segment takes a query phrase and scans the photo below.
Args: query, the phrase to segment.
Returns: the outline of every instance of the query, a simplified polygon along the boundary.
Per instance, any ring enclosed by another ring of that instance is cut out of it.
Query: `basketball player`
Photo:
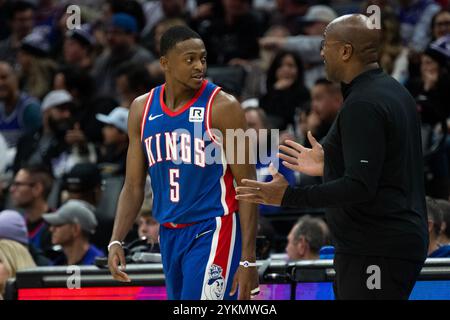
[[[153,214],[160,224],[160,245],[168,299],[236,299],[239,287],[239,299],[248,299],[259,291],[255,249],[257,220],[257,210],[255,205],[235,200],[234,181],[238,186],[244,178],[256,179],[255,165],[248,164],[236,164],[236,159],[228,159],[226,129],[246,129],[244,113],[236,99],[205,79],[206,65],[206,52],[204,44],[199,35],[187,27],[173,27],[162,36],[160,62],[165,74],[165,84],[155,88],[148,94],[136,98],[130,109],[129,122],[129,135],[130,141],[127,158],[126,179],[119,199],[116,219],[109,248],[109,267],[114,279],[121,281],[131,281],[125,272],[125,257],[121,243],[134,222],[142,204],[147,170],[150,176],[154,194]],[[248,160],[250,145],[233,137],[234,154],[244,152]],[[210,162],[212,157],[221,161]]]

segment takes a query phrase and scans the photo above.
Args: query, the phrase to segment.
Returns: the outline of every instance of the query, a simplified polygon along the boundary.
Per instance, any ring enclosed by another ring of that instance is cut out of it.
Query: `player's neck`
[[[176,110],[182,106],[191,99],[193,98],[197,91],[197,90],[192,89],[174,81],[167,80],[164,89],[164,97],[163,95],[164,102],[168,108],[172,110]]]

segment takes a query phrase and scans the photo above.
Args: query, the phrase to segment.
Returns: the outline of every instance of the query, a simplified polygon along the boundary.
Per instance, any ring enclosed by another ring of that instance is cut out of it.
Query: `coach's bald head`
[[[371,22],[368,17],[360,14],[353,14],[340,17],[332,21],[327,27],[324,34],[325,39],[321,54],[325,61],[326,69],[328,78],[333,81],[342,81],[347,82],[352,79],[352,74],[370,67],[378,62],[378,54],[381,38],[381,29],[372,28]]]

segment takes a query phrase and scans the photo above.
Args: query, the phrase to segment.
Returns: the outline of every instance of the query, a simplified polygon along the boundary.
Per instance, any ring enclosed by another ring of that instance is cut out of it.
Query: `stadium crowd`
[[[164,82],[164,75],[159,63],[159,38],[171,26],[188,25],[203,37],[208,54],[207,78],[238,98],[242,105],[249,129],[279,129],[279,137],[270,135],[257,141],[258,145],[293,139],[307,146],[306,132],[311,131],[319,142],[325,137],[342,104],[340,84],[327,81],[320,52],[324,29],[335,17],[350,13],[367,13],[369,5],[378,5],[381,11],[382,45],[379,49],[380,64],[384,70],[407,88],[416,100],[422,123],[422,138],[430,238],[429,257],[450,257],[450,118],[450,13],[448,0],[377,0],[361,1],[339,0],[88,0],[59,1],[55,0],[34,0],[24,1],[0,0],[0,155],[0,244],[0,295],[6,279],[14,276],[17,271],[28,267],[71,264],[94,265],[96,257],[104,257],[111,234],[117,201],[124,179],[127,145],[127,123],[128,109],[135,98]],[[266,240],[258,250],[260,259],[282,250],[290,260],[327,258],[332,251],[327,226],[320,211],[295,211],[260,205],[259,237]],[[145,238],[150,252],[158,252],[158,224],[151,216],[151,187],[147,182],[145,202],[135,228],[126,241]],[[294,173],[279,163],[279,170],[293,186],[317,183],[317,178]],[[289,215],[296,223],[278,230],[272,223],[280,215]],[[268,164],[256,163],[259,181],[269,181]],[[73,28],[74,16],[79,12],[81,24]],[[276,150],[271,150],[271,157],[276,160]]]

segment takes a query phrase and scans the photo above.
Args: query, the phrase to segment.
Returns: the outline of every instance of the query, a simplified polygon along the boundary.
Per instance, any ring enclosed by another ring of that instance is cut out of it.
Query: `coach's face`
[[[332,23],[328,25],[324,33],[324,39],[321,46],[321,51],[320,53],[324,61],[326,74],[328,80],[334,82],[341,82],[342,80],[343,71],[346,65],[349,61],[351,57],[352,53],[351,44],[348,43],[340,38],[338,32],[333,28]]]
[[[206,63],[206,50],[203,41],[200,39],[189,39],[184,41],[177,43],[173,48],[169,50],[165,56],[161,57],[161,64],[165,73],[171,76],[175,80],[191,89],[198,90],[201,86],[205,76],[207,64]]]

